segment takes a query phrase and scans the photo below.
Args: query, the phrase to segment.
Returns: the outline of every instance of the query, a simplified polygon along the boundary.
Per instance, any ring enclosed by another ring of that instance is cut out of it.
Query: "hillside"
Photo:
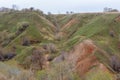
[[[0,80],[7,80],[10,78],[13,80],[12,78],[19,80],[23,80],[21,77],[23,74],[26,79],[25,80],[115,80],[114,75],[117,75],[119,71],[118,67],[120,66],[116,61],[120,61],[116,59],[112,61],[112,56],[116,56],[120,59],[119,51],[120,53],[120,17],[119,13],[89,13],[67,14],[62,14],[52,15],[54,14],[46,15],[47,14],[42,15],[34,11],[24,12],[19,12],[15,11],[17,12],[0,13],[0,54],[7,56],[7,60],[3,61],[2,62],[2,57],[0,57],[1,62],[0,69],[4,69],[2,70],[4,71],[0,70],[0,77],[4,77],[5,79],[0,78]],[[11,59],[9,58],[10,54],[10,53],[14,53],[16,55],[15,57]],[[27,78],[31,75],[32,78],[30,79]],[[8,72],[13,71],[13,74],[12,74]],[[116,66],[115,69],[112,65]],[[103,77],[103,79],[100,79],[100,77]],[[6,70],[5,71],[6,68],[10,68]],[[12,77],[9,77],[9,75],[12,76]],[[31,74],[27,73],[31,72]],[[113,63],[110,62],[113,61]],[[16,69],[13,68],[16,67]],[[60,77],[61,79],[58,78]]]

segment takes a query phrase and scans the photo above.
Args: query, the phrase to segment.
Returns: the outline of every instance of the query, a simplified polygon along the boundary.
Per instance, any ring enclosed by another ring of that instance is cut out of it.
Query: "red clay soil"
[[[61,27],[59,34],[58,32],[57,36],[63,37],[64,34],[64,36],[68,34],[63,30],[70,28],[68,27],[71,27],[71,25],[74,25],[78,23],[78,20],[76,19],[71,19],[69,22],[62,26],[62,29]]]
[[[120,22],[120,14],[119,16],[115,18],[116,23],[117,22]]]
[[[69,54],[68,61],[71,62],[72,66],[73,64],[73,70],[75,71],[81,76],[85,75],[85,73],[86,73],[93,68],[93,67],[98,65],[99,67],[99,68],[103,69],[101,68],[104,66],[100,67],[101,65],[100,66],[101,62],[100,64],[99,62],[94,54],[94,53],[97,49],[97,48],[93,43],[91,40],[86,40],[84,41],[73,48],[73,49]]]
[[[77,23],[79,22],[75,19],[73,19],[71,20],[60,29],[63,30],[66,28],[68,28],[72,25]]]
[[[75,64],[79,59],[79,61],[82,60],[90,55],[96,50],[96,46],[90,41],[92,40],[86,40],[81,43],[75,46],[71,52],[70,50],[70,52],[69,56],[70,54],[69,59],[73,61],[73,59]]]
[[[85,59],[77,62],[76,64],[76,68],[75,68],[77,73],[81,76],[83,75],[91,69],[93,68],[91,67],[95,67],[93,66],[97,65],[97,60],[95,56],[90,56],[89,58],[85,58]]]
[[[0,80],[8,80],[6,76],[7,75],[5,75],[1,73],[0,74]]]

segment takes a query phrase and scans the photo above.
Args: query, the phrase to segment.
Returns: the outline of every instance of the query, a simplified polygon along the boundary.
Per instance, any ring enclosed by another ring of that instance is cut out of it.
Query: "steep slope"
[[[45,18],[42,16],[41,16],[35,12],[15,12],[13,13],[6,13],[1,15],[0,17],[1,21],[0,19],[0,24],[2,24],[1,28],[0,26],[1,33],[5,34],[8,36],[4,36],[3,40],[1,41],[4,46],[9,49],[11,47],[15,45],[20,46],[21,46],[23,39],[27,39],[33,41],[31,42],[38,41],[39,41],[39,45],[41,42],[45,43],[51,41],[55,40],[54,39],[54,29],[55,31],[54,27],[55,28],[53,24]],[[23,24],[24,26],[26,22],[29,27],[24,31],[20,32],[20,34],[19,35],[15,34],[19,31],[19,29]],[[8,31],[5,31],[6,30]]]
[[[69,36],[71,37],[66,38],[66,37],[61,40],[61,43],[64,43],[60,45],[60,48],[64,49],[62,50],[66,50],[68,51],[74,48],[72,47],[75,46],[82,42],[83,40],[90,39],[93,41],[94,41],[94,45],[95,45],[99,48],[97,52],[96,53],[95,51],[95,56],[88,59],[86,58],[88,55],[85,56],[86,59],[85,60],[87,62],[92,61],[90,60],[96,61],[96,58],[94,57],[96,56],[98,61],[99,61],[104,64],[107,68],[113,72],[115,71],[110,69],[112,69],[112,67],[110,67],[110,60],[112,56],[113,55],[117,55],[119,58],[119,53],[120,51],[119,46],[120,42],[119,44],[120,26],[119,28],[120,24],[120,23],[118,19],[119,15],[119,13],[117,14],[107,13],[109,14],[100,14],[96,16],[97,15],[93,14],[95,17],[90,18],[86,18],[88,19],[88,22],[85,23],[83,22],[82,21],[83,25],[79,25],[79,26],[72,35]],[[82,67],[84,68],[83,69],[87,70],[89,70],[85,68],[87,66],[88,68],[91,67],[87,65],[89,65],[94,66],[94,62],[89,64],[85,64],[84,60],[80,62],[80,64],[86,65]],[[69,32],[69,29],[73,30],[75,29],[72,29],[73,26],[68,25],[67,29],[64,32],[63,30],[63,33],[67,32],[68,29]],[[80,70],[76,70],[79,71],[81,74],[81,69],[80,69],[79,64],[78,66]],[[77,51],[80,52],[85,49],[81,49],[83,50]],[[87,14],[86,16],[87,17],[90,14]],[[75,56],[78,56],[76,57],[80,56],[80,54]],[[84,20],[86,21],[87,20],[83,18],[83,20]],[[68,33],[65,35],[69,35],[69,33]],[[77,21],[80,22],[80,21],[81,20]],[[74,53],[73,51],[72,55]],[[76,52],[75,52],[76,54],[78,53]],[[84,74],[84,70],[83,71]],[[71,24],[71,21],[70,22]],[[68,23],[69,25],[69,22]]]
[[[1,14],[0,15],[0,45],[8,52],[12,51],[13,47],[15,50],[17,55],[13,61],[15,61],[17,65],[13,65],[15,66],[19,66],[23,64],[28,67],[29,69],[31,65],[28,63],[31,62],[31,58],[42,58],[40,57],[36,57],[37,53],[37,52],[43,56],[45,56],[46,63],[40,63],[44,65],[47,63],[47,67],[51,66],[52,63],[57,64],[55,63],[56,61],[59,65],[60,61],[64,63],[64,58],[69,62],[66,62],[72,64],[72,70],[76,72],[81,76],[94,72],[97,69],[103,70],[104,72],[103,67],[109,74],[109,70],[114,73],[115,73],[111,66],[110,65],[110,59],[112,55],[116,55],[120,57],[119,53],[120,51],[120,28],[119,13],[89,13],[80,14],[56,15],[50,15],[42,16],[37,13],[33,11],[29,12],[17,12],[11,13],[13,12]],[[36,60],[36,62],[40,62],[35,59],[32,61]],[[8,66],[10,62],[8,61]],[[27,26],[27,28],[23,28]],[[38,51],[33,51],[36,50]],[[102,64],[102,69],[101,67]]]
[[[114,22],[115,17],[119,15],[117,14],[103,14],[103,15],[93,18],[91,21],[86,24],[82,26],[78,29],[77,30],[71,37],[71,38],[68,39],[67,43],[69,44],[70,43],[72,45],[77,42],[78,42],[83,39],[90,38],[94,40],[92,41],[97,41],[97,39],[103,37],[107,39],[108,38],[109,39],[110,37],[110,40],[114,40],[118,39],[119,31],[118,32],[119,28],[119,22],[115,23],[117,22]],[[113,30],[116,34],[116,38],[114,38],[110,36],[110,31]]]

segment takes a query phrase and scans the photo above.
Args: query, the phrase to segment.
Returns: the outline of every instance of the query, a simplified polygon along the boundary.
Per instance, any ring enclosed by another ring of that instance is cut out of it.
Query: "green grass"
[[[32,46],[24,48],[21,52],[16,58],[19,63],[23,64],[23,63],[27,56],[30,56],[32,53],[34,46]]]
[[[108,72],[104,71],[100,71],[100,70],[96,72],[89,73],[86,79],[87,80],[114,80],[114,79],[113,75]]]
[[[108,55],[114,54],[120,56],[119,54],[120,50],[118,47],[118,44],[120,44],[120,22],[114,22],[115,17],[116,17],[120,14],[112,14],[92,13],[81,14],[63,15],[52,15],[56,17],[56,18],[61,30],[61,28],[68,23],[73,19],[74,19],[77,21],[72,24],[68,26],[61,31],[64,33],[65,33],[60,41],[57,41],[55,38],[55,29],[51,21],[42,16],[41,16],[37,13],[33,12],[25,13],[14,12],[16,13],[10,13],[0,14],[1,15],[0,18],[0,32],[2,32],[6,30],[9,31],[5,34],[15,34],[16,30],[18,30],[18,24],[23,22],[27,22],[29,23],[29,27],[22,33],[18,36],[14,37],[16,38],[10,42],[5,48],[8,49],[13,48],[11,47],[15,45],[17,48],[17,54],[18,54],[16,58],[20,63],[24,63],[23,62],[27,56],[31,55],[32,50],[34,46],[40,46],[44,44],[53,43],[58,46],[58,51],[62,51],[66,50],[70,51],[72,48],[73,47],[81,42],[86,39],[91,39],[94,43],[95,45],[108,53]],[[101,75],[102,76],[101,80],[112,80],[109,73],[103,73],[98,71],[97,73],[89,76],[89,80],[100,80]],[[29,46],[29,47],[22,46],[21,44],[24,37],[27,37],[34,40],[38,40],[42,42],[41,43]],[[103,55],[98,55],[101,53],[97,52],[95,54],[99,59],[99,61],[103,63],[107,66],[108,66],[109,62],[107,58]],[[111,37],[109,33],[111,29],[112,30],[115,32],[115,37]],[[53,54],[52,54],[51,56],[57,56]],[[3,36],[7,38],[9,36]],[[39,74],[44,74],[43,72]]]
[[[118,15],[112,15],[114,16],[108,15],[101,15],[103,16],[99,16],[95,18],[94,18],[88,23],[82,26],[72,35],[70,39],[69,38],[67,42],[66,42],[69,47],[71,46],[72,48],[72,46],[80,41],[82,41],[82,40],[90,38],[94,40],[92,41],[96,41],[96,36],[98,36],[98,34],[103,34],[103,37],[106,37],[106,35],[109,36],[109,29],[111,28],[110,24],[112,23],[114,18],[116,18],[114,17]],[[119,27],[115,27],[118,28],[115,30],[119,29]],[[102,32],[105,31],[107,32]]]
[[[20,13],[22,12],[17,12],[11,13],[12,12],[8,13],[2,14],[2,16],[0,16],[0,25],[1,23],[0,27],[0,31],[2,31],[6,30],[10,33],[8,34],[14,34],[17,30],[19,25],[17,24],[24,22],[28,22],[30,27],[28,27],[28,29],[24,32],[22,33],[13,40],[6,46],[5,47],[9,48],[14,45],[21,45],[22,37],[26,37],[25,36],[32,38],[30,39],[36,39],[42,41],[48,41],[53,40],[54,36],[53,37],[54,33],[53,31],[54,29],[50,24],[52,23],[48,23],[48,20],[38,14],[34,12],[26,12]],[[42,28],[46,29],[46,31],[42,31]],[[47,36],[47,38],[44,38],[44,36]],[[48,39],[50,40],[47,40]],[[4,44],[4,41],[3,42]]]

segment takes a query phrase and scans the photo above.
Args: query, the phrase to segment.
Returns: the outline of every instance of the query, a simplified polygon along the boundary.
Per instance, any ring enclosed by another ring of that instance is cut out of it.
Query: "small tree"
[[[66,13],[67,14],[69,14],[68,10]]]
[[[120,12],[116,9],[112,9],[111,12]]]
[[[72,14],[73,14],[73,11],[69,12]]]
[[[103,11],[104,12],[120,12],[116,9],[113,9],[111,8],[105,7]]]
[[[45,64],[45,60],[43,52],[37,49],[34,49],[31,56],[32,65],[31,66],[33,70],[42,70],[43,69]]]
[[[30,11],[33,11],[34,9],[34,7],[32,7],[31,6]]]
[[[14,4],[12,6],[13,11],[14,10],[18,10],[18,6]]]
[[[48,12],[48,15],[52,15],[52,13],[50,12]]]

